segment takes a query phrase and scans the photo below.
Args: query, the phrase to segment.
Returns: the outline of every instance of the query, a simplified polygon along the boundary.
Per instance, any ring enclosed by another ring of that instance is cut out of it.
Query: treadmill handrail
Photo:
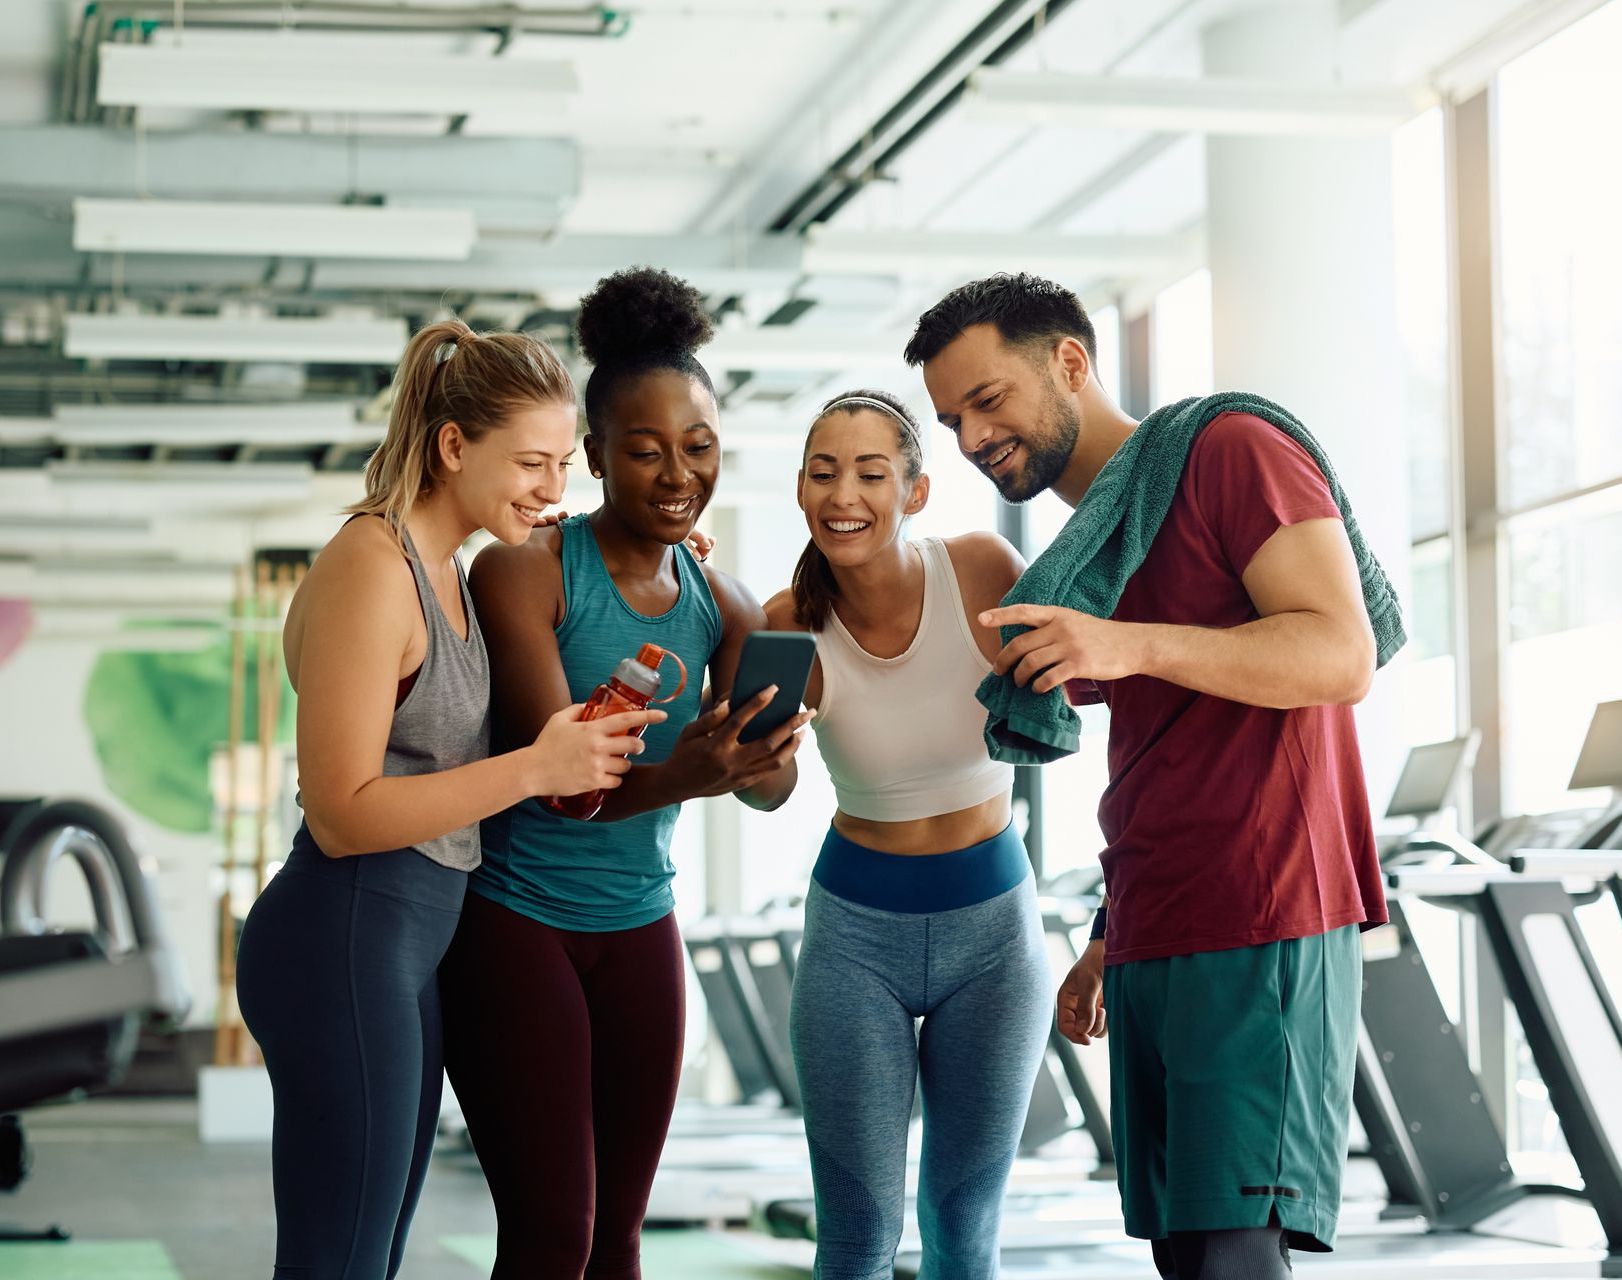
[[[1572,893],[1592,892],[1596,878],[1592,873],[1576,876],[1535,876],[1519,874],[1506,865],[1499,864],[1494,866],[1464,866],[1395,868],[1386,872],[1387,885],[1394,890],[1429,898],[1464,897],[1480,895],[1491,884],[1546,879],[1562,883]]]
[[[33,861],[45,855],[47,840],[64,828],[81,828],[89,832],[107,851],[121,886],[138,950],[160,948],[164,943],[156,911],[139,859],[117,819],[99,806],[81,800],[69,799],[49,802],[30,814],[18,838],[37,831],[27,844],[7,851],[0,877],[8,888],[19,883]]]
[[[0,976],[0,1045],[27,1036],[104,1021],[132,1013],[177,1018],[184,1015],[186,1003],[172,980],[176,959],[163,948],[115,958],[62,961]]]
[[[1550,849],[1530,848],[1516,851],[1508,860],[1509,866],[1517,873],[1552,878],[1571,876],[1602,878],[1622,876],[1622,850],[1588,849]]]
[[[25,917],[24,898],[39,889],[44,865],[62,851],[71,852],[84,870],[93,864],[96,875],[86,872],[107,957],[66,961],[0,975],[0,1045],[16,1037],[135,1013],[161,1026],[177,1026],[190,1011],[191,1001],[180,956],[166,938],[150,882],[118,819],[103,807],[80,799],[50,801],[30,811],[7,836],[10,845],[0,863],[0,931],[37,932],[39,920]],[[105,878],[109,864],[115,879]]]

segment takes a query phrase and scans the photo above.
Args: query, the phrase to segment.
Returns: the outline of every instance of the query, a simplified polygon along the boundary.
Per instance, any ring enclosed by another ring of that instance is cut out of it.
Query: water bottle
[[[687,674],[679,656],[654,644],[644,644],[636,657],[623,659],[609,680],[599,685],[585,703],[579,719],[585,722],[625,711],[640,710],[654,703],[661,686],[660,665],[667,656],[676,662],[680,675],[678,686],[674,692],[656,701],[667,702],[679,696],[685,686]],[[591,820],[600,810],[606,795],[601,789],[568,797],[548,796],[544,802],[558,814],[581,821]],[[632,731],[633,735],[641,737],[644,727]]]

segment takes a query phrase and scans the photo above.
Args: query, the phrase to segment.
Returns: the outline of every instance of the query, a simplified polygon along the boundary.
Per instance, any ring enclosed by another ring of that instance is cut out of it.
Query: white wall
[[[221,856],[217,835],[185,835],[154,825],[128,810],[108,791],[82,711],[89,676],[101,649],[93,642],[45,638],[29,639],[0,669],[0,793],[16,796],[76,797],[102,804],[125,821],[132,843],[153,875],[159,907],[184,963],[193,998],[189,1025],[212,1023],[217,995],[216,964],[217,945],[215,868]],[[70,923],[88,919],[73,871],[65,867],[53,883],[52,910]]]

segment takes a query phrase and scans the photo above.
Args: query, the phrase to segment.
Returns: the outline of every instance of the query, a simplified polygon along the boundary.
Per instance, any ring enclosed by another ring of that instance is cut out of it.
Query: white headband
[[[834,410],[854,406],[876,409],[892,417],[911,435],[917,436],[917,429],[913,423],[894,406],[876,398],[859,395],[849,395],[837,399],[827,404],[822,411],[825,414]]]

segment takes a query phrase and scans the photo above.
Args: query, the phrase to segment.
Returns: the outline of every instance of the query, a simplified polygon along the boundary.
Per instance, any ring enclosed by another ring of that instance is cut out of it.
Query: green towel
[[[1406,643],[1399,602],[1385,573],[1365,541],[1332,466],[1311,433],[1283,408],[1253,394],[1230,392],[1176,402],[1147,416],[1104,466],[1058,536],[1017,581],[1001,603],[1058,605],[1104,618],[1112,617],[1127,582],[1145,559],[1176,494],[1195,436],[1218,415],[1233,412],[1256,415],[1283,431],[1307,451],[1322,471],[1342,516],[1356,559],[1381,667]],[[1042,695],[1018,686],[1009,674],[984,678],[976,695],[989,712],[985,736],[992,758],[1014,764],[1044,764],[1077,751],[1080,724],[1061,687]],[[1005,645],[1028,627],[1012,626],[1001,629]]]

